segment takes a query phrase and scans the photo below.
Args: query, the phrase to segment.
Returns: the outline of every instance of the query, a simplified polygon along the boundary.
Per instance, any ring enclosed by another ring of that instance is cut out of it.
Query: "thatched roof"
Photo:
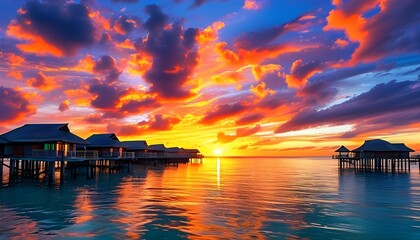
[[[70,132],[68,127],[68,123],[62,123],[60,124],[25,124],[25,125],[10,131],[1,135],[6,141],[11,142],[24,142],[28,143],[33,142],[61,142],[81,144],[88,144],[85,140]]]
[[[125,144],[119,141],[118,137],[113,133],[109,133],[105,134],[94,134],[87,138],[86,140],[89,144],[88,148],[89,147],[125,147]]]
[[[342,145],[341,147],[334,151],[337,152],[350,152],[350,150],[344,146]]]
[[[373,140],[366,140],[363,145],[358,148],[354,149],[353,152],[360,152],[364,151],[373,152],[414,152],[414,150],[410,148],[408,148],[405,144],[401,143],[393,144],[381,139],[375,139]]]
[[[133,141],[123,141],[122,143],[125,145],[127,150],[147,150],[149,146],[148,145],[146,141],[142,140]]]

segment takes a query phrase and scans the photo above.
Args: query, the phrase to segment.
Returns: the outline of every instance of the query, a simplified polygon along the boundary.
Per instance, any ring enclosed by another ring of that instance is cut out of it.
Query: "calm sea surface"
[[[201,239],[407,239],[420,239],[420,178],[418,167],[413,165],[411,173],[387,174],[356,174],[350,170],[339,174],[336,161],[322,158],[207,158],[201,163],[180,164],[176,166],[155,166],[133,165],[130,173],[99,173],[95,179],[87,180],[82,175],[75,179],[66,178],[64,184],[50,187],[44,182],[25,178],[9,184],[6,173],[3,177],[3,185],[0,189],[0,239]]]

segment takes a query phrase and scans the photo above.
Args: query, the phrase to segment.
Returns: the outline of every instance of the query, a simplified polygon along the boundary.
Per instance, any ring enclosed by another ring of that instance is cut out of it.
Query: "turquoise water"
[[[99,173],[95,179],[87,180],[81,175],[76,179],[65,178],[64,184],[50,187],[44,182],[25,178],[9,184],[6,173],[3,177],[3,185],[0,189],[0,239],[255,239],[420,239],[420,176],[416,165],[410,173],[386,174],[356,174],[350,170],[339,174],[336,161],[320,158],[207,158],[201,163],[180,164],[176,166],[152,166],[134,165],[129,173]]]

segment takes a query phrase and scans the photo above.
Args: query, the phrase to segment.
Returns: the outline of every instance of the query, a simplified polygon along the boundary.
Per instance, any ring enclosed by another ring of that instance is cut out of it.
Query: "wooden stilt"
[[[0,186],[2,184],[3,180],[3,163],[4,159],[2,158],[0,158]]]
[[[49,161],[48,166],[49,164],[48,169],[49,167],[48,171],[49,175],[48,180],[49,180],[49,184],[54,184],[55,182],[55,162],[50,162]]]

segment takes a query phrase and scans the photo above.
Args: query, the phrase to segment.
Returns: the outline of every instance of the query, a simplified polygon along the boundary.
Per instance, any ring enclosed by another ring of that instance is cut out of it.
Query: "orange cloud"
[[[15,46],[20,50],[27,53],[31,53],[39,55],[51,55],[59,57],[64,55],[62,51],[58,48],[48,43],[41,37],[35,34],[30,33],[25,31],[15,20],[12,20],[7,29],[6,34],[11,37],[13,37],[17,39],[26,41],[26,43],[20,43]],[[31,24],[29,21],[25,24]]]
[[[13,68],[12,68],[8,71],[7,76],[8,76],[13,78],[17,80],[22,80],[23,78],[22,72]]]
[[[2,110],[2,114],[0,114],[0,123],[10,123],[17,122],[32,115],[36,113],[36,105],[33,105],[33,96],[22,91],[21,89],[17,88],[14,89],[0,86],[0,105]]]
[[[239,56],[231,50],[227,49],[227,45],[229,45],[225,42],[220,42],[216,44],[216,50],[226,62],[232,65],[237,65],[239,62]]]
[[[13,53],[9,53],[8,55],[7,53],[7,58],[10,64],[10,65],[15,66],[21,65],[21,64],[25,62],[25,59],[24,58]]]
[[[261,0],[245,0],[244,4],[242,8],[248,10],[257,10],[261,8],[262,6],[262,4]]]
[[[69,98],[70,98],[73,104],[78,106],[85,107],[90,106],[91,99],[91,95],[90,94],[86,88],[87,86],[80,89],[69,89],[64,91],[64,94]]]
[[[251,85],[250,90],[253,93],[259,98],[263,98],[270,94],[274,94],[275,92],[274,90],[267,88],[265,82],[260,82],[259,84],[255,86]]]
[[[243,77],[241,73],[239,72],[234,71],[232,72],[225,72],[211,77],[212,81],[216,82],[218,84],[227,84],[236,83],[240,81]]]
[[[127,39],[122,42],[118,43],[116,43],[116,46],[119,48],[134,50],[135,50],[134,44],[131,40],[127,38]]]
[[[349,42],[343,39],[339,38],[335,41],[333,48],[346,48],[344,47],[348,46]]]
[[[305,64],[303,62],[301,59],[299,59],[292,63],[290,74],[286,76],[286,82],[290,88],[299,88],[304,86],[307,82],[310,77],[317,73],[323,72],[322,71],[323,67],[321,63],[317,62],[313,62]]]
[[[94,56],[90,55],[91,54],[86,54],[85,57],[79,60],[77,65],[72,69],[76,71],[81,71],[91,73],[93,73],[93,69],[95,65],[95,60]]]
[[[222,143],[222,144],[231,142],[239,138],[245,137],[253,135],[258,132],[261,128],[261,127],[258,123],[255,127],[251,128],[246,127],[244,128],[240,128],[236,129],[236,134],[234,135],[226,135],[225,133],[221,132],[220,131],[217,135],[217,142]]]
[[[69,109],[70,107],[70,102],[69,100],[65,100],[59,104],[58,110],[62,112],[63,112]]]
[[[282,70],[282,68],[280,65],[274,64],[269,64],[267,65],[254,65],[252,68],[252,72],[254,76],[255,79],[259,81],[260,80],[261,80],[264,75],[278,71]]]
[[[152,64],[152,60],[151,56],[150,56],[145,53],[140,53],[142,54],[131,54],[129,59],[128,62],[128,70],[127,70],[130,74],[137,75],[143,75],[151,68]]]
[[[101,15],[100,11],[90,11],[89,14],[89,18],[91,18],[96,28],[105,30],[106,31],[112,30],[111,29],[111,25],[110,21]]]
[[[53,77],[49,77],[40,71],[36,76],[36,77],[28,79],[27,82],[27,84],[35,88],[37,88],[44,91],[49,91],[57,87]]]
[[[226,25],[222,22],[220,21],[216,21],[218,22],[214,22],[211,26],[206,27],[205,29],[199,30],[198,34],[196,37],[197,42],[200,44],[205,44],[214,41],[218,39],[218,31],[224,27]]]
[[[236,53],[233,51],[228,49],[228,44],[225,42],[220,42],[216,44],[216,52],[224,59],[226,63],[235,66],[242,64],[258,64],[265,60],[275,58],[281,55],[286,53],[297,52],[301,51],[305,49],[314,48],[318,46],[317,44],[310,45],[308,44],[302,46],[291,44],[280,44],[273,46],[263,47],[249,50],[241,48],[238,49]]]

